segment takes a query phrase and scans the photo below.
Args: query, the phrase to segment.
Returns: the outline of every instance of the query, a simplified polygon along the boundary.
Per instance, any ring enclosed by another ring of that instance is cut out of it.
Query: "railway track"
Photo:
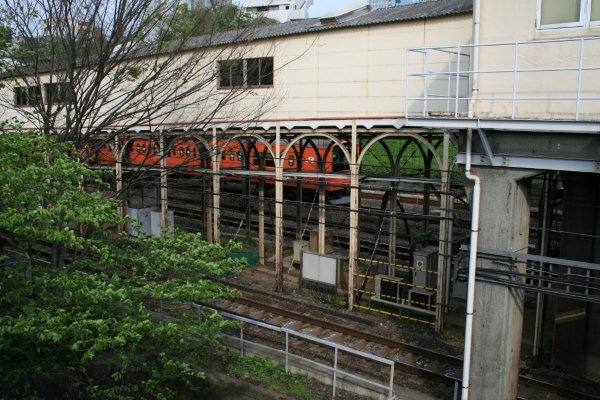
[[[243,297],[206,305],[217,310],[284,327],[325,339],[362,351],[395,361],[395,382],[410,382],[410,388],[451,399],[455,387],[459,387],[462,374],[462,360],[457,357],[403,342],[386,336],[370,333],[370,330],[379,329],[369,320],[314,305],[219,279],[217,280],[242,291]],[[524,400],[551,399],[566,399],[599,400],[599,396],[540,380],[529,376],[521,375],[519,379],[519,399]],[[274,339],[252,332],[260,341],[269,341]],[[365,373],[358,367],[358,372]],[[309,351],[302,348],[303,353]]]

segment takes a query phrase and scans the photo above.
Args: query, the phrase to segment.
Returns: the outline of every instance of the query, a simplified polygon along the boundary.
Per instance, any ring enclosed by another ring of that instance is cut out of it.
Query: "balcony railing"
[[[583,38],[449,46],[413,48],[407,50],[406,85],[406,115],[414,117],[449,117],[460,118],[467,117],[470,106],[475,117],[486,117],[514,119],[600,120],[600,37],[581,37]],[[476,70],[470,65],[475,48],[479,51],[479,66]],[[477,87],[473,94],[473,80],[477,76]]]

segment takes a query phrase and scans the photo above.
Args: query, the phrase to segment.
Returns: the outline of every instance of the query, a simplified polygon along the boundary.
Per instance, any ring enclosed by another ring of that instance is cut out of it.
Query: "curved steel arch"
[[[324,133],[306,133],[300,135],[296,137],[290,142],[282,153],[280,158],[285,159],[289,151],[296,143],[305,138],[310,137],[323,137],[329,139],[340,147],[346,156],[349,163],[351,162],[351,156],[347,149],[343,145],[339,139],[334,136],[330,134]]]
[[[220,151],[218,150],[216,155],[217,159],[220,159],[222,151],[222,149],[226,148],[229,143],[242,137],[252,137],[265,144],[265,146],[269,151],[273,157],[274,161],[276,159],[273,148],[270,143],[262,136],[258,134],[250,133],[240,133],[234,135],[226,140],[223,144]]]
[[[358,166],[360,167],[365,156],[370,148],[379,141],[389,137],[407,137],[412,138],[426,146],[430,150],[439,166],[441,167],[442,161],[434,146],[420,135],[411,133],[405,133],[399,132],[397,133],[387,133],[381,134],[377,136],[368,143],[361,151],[359,157],[357,161]]]
[[[116,162],[120,162],[123,163],[122,157],[124,153],[122,152],[132,141],[140,139],[146,139],[152,141],[157,146],[155,147],[160,147],[158,142],[150,136],[145,135],[141,134],[137,134],[139,135],[128,137],[126,141],[124,143],[122,147],[120,144],[116,150],[116,152],[115,156]],[[117,138],[118,140],[118,135]]]

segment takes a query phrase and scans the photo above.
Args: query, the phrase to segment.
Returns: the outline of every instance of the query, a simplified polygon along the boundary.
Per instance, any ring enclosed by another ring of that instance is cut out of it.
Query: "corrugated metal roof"
[[[273,25],[259,27],[243,31],[230,31],[212,35],[208,37],[198,37],[191,40],[189,44],[190,48],[228,44],[238,42],[261,40],[288,36],[346,28],[358,27],[439,17],[472,12],[473,6],[473,0],[433,0],[431,1],[406,5],[389,8],[377,9],[337,22],[332,22],[323,24],[319,18],[294,21]]]

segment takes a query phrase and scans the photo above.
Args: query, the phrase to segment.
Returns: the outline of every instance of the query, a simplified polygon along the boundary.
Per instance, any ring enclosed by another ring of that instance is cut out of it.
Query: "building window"
[[[266,57],[264,58],[256,58],[242,59],[223,61],[219,61],[219,88],[236,88],[259,87],[269,87],[273,85],[273,57]]]
[[[538,28],[543,29],[573,27],[579,27],[600,26],[600,0],[539,0],[538,15]]]
[[[44,85],[46,97],[47,104],[58,103],[73,103],[74,99],[74,94],[72,89],[69,84],[65,83],[50,83]]]
[[[17,106],[33,106],[39,104],[41,100],[41,90],[39,86],[30,86],[26,87],[15,87],[14,92],[14,104]]]

